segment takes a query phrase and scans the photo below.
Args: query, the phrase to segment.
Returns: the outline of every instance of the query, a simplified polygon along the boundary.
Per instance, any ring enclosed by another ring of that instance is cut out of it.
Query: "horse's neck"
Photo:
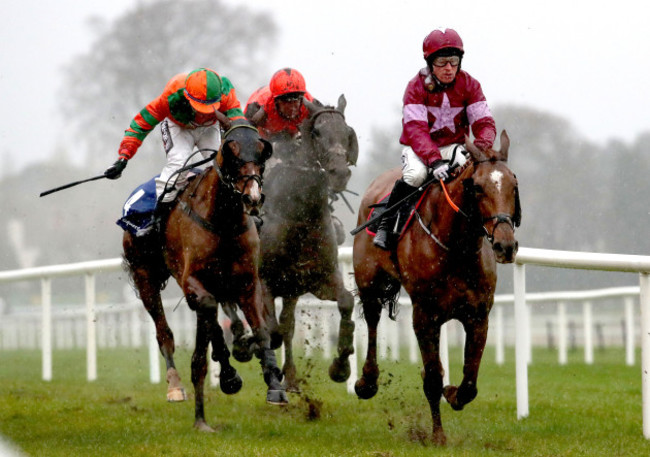
[[[273,169],[275,173],[266,179],[264,188],[267,198],[265,205],[265,212],[276,215],[280,218],[297,222],[304,221],[316,221],[329,214],[327,181],[323,179],[322,173],[317,167],[292,164],[279,164]]]
[[[227,223],[231,224],[235,223],[243,218],[242,205],[230,188],[225,185],[214,168],[210,168],[206,173],[197,187],[188,197],[193,210],[209,221],[221,224]]]
[[[428,191],[429,195],[424,199],[427,203],[424,208],[423,221],[430,221],[429,226],[432,233],[448,248],[450,253],[464,252],[477,250],[482,241],[476,229],[476,222],[469,219],[473,211],[464,191],[463,180],[461,175],[446,185],[450,202],[446,197],[443,190],[440,186],[431,186]],[[452,203],[461,210],[457,212],[453,207]]]

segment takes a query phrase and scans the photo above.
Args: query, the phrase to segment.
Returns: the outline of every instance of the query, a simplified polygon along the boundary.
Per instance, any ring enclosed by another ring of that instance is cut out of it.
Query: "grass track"
[[[430,456],[650,456],[650,441],[643,439],[640,366],[626,367],[623,348],[595,353],[595,365],[587,366],[581,362],[582,353],[572,353],[567,366],[557,366],[557,353],[541,349],[535,351],[529,371],[530,417],[520,421],[516,417],[514,352],[506,352],[507,364],[497,367],[492,350],[487,349],[479,378],[479,396],[461,412],[454,412],[446,404],[442,405],[443,423],[449,440],[446,448],[436,448],[427,441],[431,425],[417,365],[381,360],[380,392],[370,401],[361,401],[327,378],[327,360],[298,358],[298,367],[305,380],[303,394],[290,396],[291,405],[281,408],[265,405],[265,388],[257,362],[235,363],[244,380],[244,389],[234,396],[226,396],[217,389],[207,388],[206,419],[219,433],[205,434],[193,430],[193,401],[173,405],[165,402],[165,384],[149,384],[147,350],[100,350],[98,357],[98,380],[89,384],[85,379],[85,353],[81,351],[54,352],[52,382],[41,381],[41,364],[39,351],[0,351],[0,433],[31,456],[261,456],[265,457],[344,456],[393,457]],[[190,351],[178,350],[177,365],[192,400],[189,371]],[[460,353],[451,351],[451,382],[458,383],[461,374]]]

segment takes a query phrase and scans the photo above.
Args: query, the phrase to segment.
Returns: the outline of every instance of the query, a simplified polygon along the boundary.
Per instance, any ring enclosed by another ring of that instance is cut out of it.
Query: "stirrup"
[[[392,245],[390,238],[389,240],[389,235],[388,230],[384,229],[380,229],[376,234],[373,240],[373,244],[377,247],[383,250],[387,251],[391,249]]]

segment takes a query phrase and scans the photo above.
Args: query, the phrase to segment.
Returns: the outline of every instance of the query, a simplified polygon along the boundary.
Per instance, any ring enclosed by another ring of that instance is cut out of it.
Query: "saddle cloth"
[[[414,195],[406,202],[401,205],[396,212],[398,212],[397,225],[395,232],[398,233],[400,238],[413,219],[415,211],[418,209],[422,201],[424,190]],[[367,220],[370,220],[380,215],[385,212],[390,194],[390,192],[376,203],[371,206],[371,210],[368,216]],[[377,220],[364,229],[371,236],[375,236],[379,226],[380,220]]]
[[[155,219],[154,215],[156,204],[156,178],[160,175],[157,175],[139,186],[130,194],[125,203],[122,210],[122,217],[116,221],[116,225],[136,236],[143,236],[150,232],[153,228]],[[198,175],[204,170],[194,168],[189,171],[186,183],[179,191],[177,195]]]
[[[136,236],[141,236],[149,232],[153,228],[154,216],[154,212],[156,204],[156,186],[155,177],[137,187],[130,195],[123,206],[122,217],[116,221],[116,225]]]

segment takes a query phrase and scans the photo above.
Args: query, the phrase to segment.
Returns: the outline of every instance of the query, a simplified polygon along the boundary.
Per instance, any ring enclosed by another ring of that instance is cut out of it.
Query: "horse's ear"
[[[262,143],[262,150],[260,160],[263,163],[267,161],[272,155],[273,151],[272,143],[262,138],[260,138],[260,142]]]
[[[348,163],[351,165],[356,165],[359,153],[359,149],[357,137],[356,133],[353,128],[348,126],[348,138],[349,142],[347,156]]]
[[[232,122],[225,114],[218,110],[215,110],[215,115],[225,131],[229,130],[232,126]]]
[[[315,104],[311,102],[304,97],[303,98],[303,102],[304,106],[308,109],[310,116],[313,116],[319,109],[319,107]]]
[[[338,99],[338,104],[336,109],[342,113],[344,113],[344,111],[347,105],[347,102],[345,97],[342,93]]]
[[[467,151],[469,152],[472,159],[476,162],[484,161],[488,159],[487,155],[470,140],[469,136],[465,135],[465,146]]]
[[[266,112],[263,107],[259,107],[261,108],[251,117],[250,122],[256,127],[260,125],[264,120],[266,117]]]
[[[504,129],[501,134],[500,137],[500,155],[502,160],[507,161],[508,157],[508,152],[510,144],[509,136],[507,134],[506,130]]]

